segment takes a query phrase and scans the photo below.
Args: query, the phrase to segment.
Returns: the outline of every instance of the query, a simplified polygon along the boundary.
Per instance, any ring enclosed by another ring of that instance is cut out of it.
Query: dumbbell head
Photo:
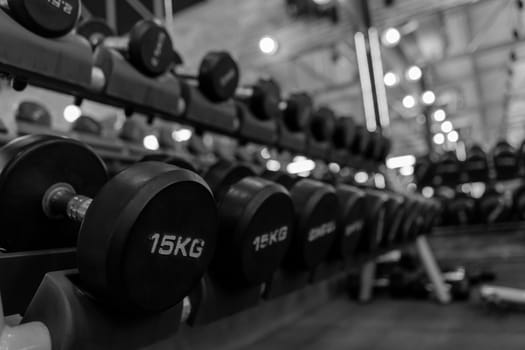
[[[516,216],[521,220],[525,220],[525,184],[524,186],[523,184],[513,191],[513,209],[515,213]]]
[[[508,142],[504,140],[500,140],[495,146],[493,150],[493,160],[494,166],[496,170],[498,178],[502,179],[506,179],[511,178],[517,175],[518,167],[518,161],[516,151]]]
[[[372,253],[378,249],[382,241],[385,232],[386,208],[386,203],[389,197],[382,191],[374,189],[365,189],[365,221],[364,232],[360,240],[359,246],[362,253]]]
[[[479,145],[473,145],[468,150],[466,159],[464,165],[465,170],[468,176],[470,181],[484,181],[488,179],[489,173],[489,168],[487,155]]]
[[[297,269],[309,269],[319,265],[328,254],[336,237],[336,230],[339,208],[338,200],[333,187],[314,180],[297,178],[284,173],[272,172],[265,172],[264,177],[277,182],[288,188],[295,208],[295,229],[292,243],[285,260],[286,267]]]
[[[189,170],[193,172],[197,173],[197,168],[194,163],[193,160],[188,157],[180,155],[172,156],[167,154],[159,153],[154,154],[149,154],[144,156],[141,160],[141,162],[151,161],[155,161],[162,162],[176,166],[180,168]]]
[[[281,89],[275,80],[271,79],[260,79],[250,88],[245,89],[241,88],[240,90],[242,93],[239,97],[247,101],[251,111],[259,120],[276,120],[282,118],[282,112],[279,106],[281,101]],[[246,94],[245,92],[250,92]]]
[[[335,113],[330,108],[326,107],[321,107],[312,114],[309,125],[309,133],[314,141],[319,142],[332,142],[334,134],[336,124],[336,120]]]
[[[93,118],[85,115],[81,115],[73,124],[72,127],[72,131],[88,134],[99,136],[101,136],[103,131],[103,127],[101,123]]]
[[[215,102],[220,102],[225,101],[233,97],[238,86],[240,75],[238,64],[236,62],[231,56],[230,54],[224,51],[216,51],[207,53],[201,62],[199,69],[198,76],[199,88],[206,97]]]
[[[356,128],[356,135],[352,144],[350,148],[353,154],[358,155],[364,156],[370,146],[371,140],[371,134],[367,131],[365,127],[359,124]]]
[[[134,118],[127,118],[122,126],[119,134],[119,138],[126,141],[134,143],[142,143],[146,134],[145,125],[138,120]]]
[[[22,101],[18,106],[15,113],[15,118],[17,122],[22,122],[32,124],[36,124],[45,127],[51,127],[52,119],[51,115],[48,109],[40,103],[32,101]]]
[[[208,169],[204,175],[215,195],[218,204],[220,221],[218,250],[211,269],[236,284],[257,284],[268,280],[280,265],[286,253],[291,242],[294,216],[293,204],[289,194],[284,187],[273,182],[254,176],[254,171],[245,166],[236,164],[226,161],[219,161]]]
[[[336,192],[339,204],[339,213],[337,225],[337,234],[336,239],[332,245],[330,256],[336,259],[348,259],[353,257],[357,250],[358,243],[361,236],[364,225],[365,205],[365,193],[361,190],[355,187],[347,185],[337,185]]]
[[[457,225],[466,225],[476,223],[478,218],[476,214],[476,202],[474,198],[467,194],[462,192],[457,192],[454,198],[449,201],[446,209],[448,218],[451,223]]]
[[[478,208],[481,215],[480,216],[485,223],[489,223],[503,222],[509,219],[511,215],[512,203],[511,198],[507,196],[503,193],[499,191],[493,186],[487,188],[483,195],[478,201]]]
[[[352,117],[339,117],[335,122],[334,130],[332,138],[334,147],[338,150],[349,150],[355,138],[356,134],[355,124]]]
[[[10,12],[15,19],[24,26],[35,33],[42,36],[54,38],[63,36],[70,32],[75,26],[80,14],[81,6],[80,0],[71,0],[58,2],[46,0],[7,0],[7,2]]]
[[[289,131],[295,132],[299,132],[303,131],[308,124],[313,110],[313,102],[310,96],[306,93],[295,93],[291,94],[285,102],[285,107],[283,110],[283,120],[286,127]]]
[[[393,244],[397,241],[397,237],[405,212],[406,207],[405,204],[405,199],[402,195],[388,191],[387,195],[387,199],[385,205],[385,221],[383,238],[381,244],[382,246],[387,247]]]
[[[77,259],[82,287],[103,302],[130,313],[162,311],[179,303],[199,281],[211,260],[215,248],[217,212],[211,191],[201,178],[195,174],[163,163],[151,162],[137,164],[121,172],[104,184],[106,177],[104,164],[91,150],[77,141],[49,136],[30,136],[15,140],[0,150],[1,167],[0,178],[0,217],[4,219],[6,230],[1,236],[6,245],[21,248],[42,248],[39,242],[70,234],[69,243],[74,242],[76,225],[71,225],[71,218],[83,221],[77,236]]]
[[[76,33],[81,36],[87,39],[92,47],[98,46],[105,38],[109,37],[116,36],[116,32],[110,27],[104,19],[100,18],[90,18],[90,19],[83,21],[79,23],[76,29]]]
[[[129,59],[132,64],[145,74],[153,77],[158,76],[166,72],[173,65],[175,56],[171,39],[167,30],[153,21],[149,20],[141,20],[134,25],[129,33],[128,51],[129,55]]]

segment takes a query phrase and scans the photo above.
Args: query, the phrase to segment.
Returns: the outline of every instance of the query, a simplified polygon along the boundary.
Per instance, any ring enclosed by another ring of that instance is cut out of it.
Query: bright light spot
[[[262,158],[265,159],[270,159],[271,157],[271,155],[269,151],[266,147],[265,147],[261,149],[260,153]]]
[[[279,171],[281,167],[281,166],[280,162],[276,160],[271,159],[266,162],[266,168],[270,171]]]
[[[437,122],[441,122],[445,120],[446,118],[446,112],[442,109],[438,109],[433,112],[433,119]]]
[[[384,32],[382,37],[384,46],[390,46],[388,47],[394,46],[398,44],[401,38],[401,34],[398,29],[394,28],[389,28],[384,31]]]
[[[384,76],[384,84],[389,87],[395,86],[399,81],[397,76],[395,73],[391,72],[387,72]]]
[[[402,102],[403,106],[408,109],[410,109],[414,107],[416,103],[415,98],[411,95],[407,95],[403,98]]]
[[[452,131],[453,129],[453,124],[449,121],[444,121],[441,125],[441,129],[444,133],[448,133]]]
[[[432,104],[436,101],[436,97],[434,92],[429,90],[426,90],[422,95],[422,102],[427,105],[431,105]]]
[[[326,5],[332,2],[332,0],[313,0],[314,3],[318,5]]]
[[[366,183],[368,180],[368,174],[365,172],[360,171],[355,174],[354,178],[357,183]]]
[[[380,189],[384,189],[386,186],[385,179],[383,175],[379,173],[378,173],[374,175],[374,182],[376,187]]]
[[[303,156],[296,156],[293,158],[293,162],[300,162],[306,160],[307,158]]]
[[[297,173],[297,176],[306,178],[310,176],[311,174],[311,172],[309,171],[305,171],[307,172],[303,172]]]
[[[462,184],[461,187],[461,191],[464,193],[470,193],[472,189],[472,185],[468,183],[464,184]]]
[[[192,136],[192,132],[190,129],[186,129],[182,128],[184,129],[174,130],[172,133],[172,138],[177,142],[184,142],[190,140],[190,139]]]
[[[410,192],[415,192],[417,189],[417,185],[415,183],[411,183],[407,185],[407,190]]]
[[[485,183],[481,182],[476,182],[471,184],[471,191],[470,195],[474,198],[478,199],[481,198],[484,193],[486,189],[486,187]]]
[[[277,41],[273,38],[269,36],[265,36],[260,39],[259,44],[259,48],[262,53],[269,55],[273,55],[278,51],[279,47],[279,45]]]
[[[63,114],[64,119],[68,122],[71,123],[75,122],[82,114],[81,108],[75,105],[69,105],[65,107]]]
[[[288,164],[286,169],[288,173],[293,174],[298,174],[312,171],[315,167],[316,165],[314,161],[309,159],[306,159],[298,161],[291,162],[293,163]]]
[[[408,166],[412,166],[414,165],[416,160],[414,155],[405,155],[404,156],[400,156],[388,158],[386,162],[387,167],[390,169],[394,169],[403,167]]]
[[[328,167],[331,172],[335,173],[339,173],[341,169],[339,165],[340,164],[334,163],[329,163]]]
[[[151,134],[144,137],[143,142],[144,147],[149,150],[158,150],[159,148],[159,142],[156,136],[152,134]]]
[[[442,145],[445,141],[445,137],[442,133],[438,133],[433,136],[433,142],[438,145]]]
[[[453,143],[458,141],[459,139],[459,135],[457,131],[454,130],[449,133],[448,133],[447,137],[448,141]]]
[[[404,176],[408,176],[413,175],[414,171],[414,167],[412,166],[406,166],[401,168],[400,169],[400,174]]]
[[[421,79],[422,75],[422,71],[419,67],[414,65],[414,66],[409,67],[407,71],[406,72],[406,77],[408,80],[415,81]]]
[[[426,186],[428,187],[423,187],[422,191],[422,195],[426,198],[432,198],[434,194],[434,189],[432,187]]]

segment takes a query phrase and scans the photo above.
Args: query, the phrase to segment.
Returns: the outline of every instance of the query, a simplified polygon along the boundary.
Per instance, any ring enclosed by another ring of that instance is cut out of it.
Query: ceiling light
[[[442,109],[438,109],[433,112],[433,119],[437,122],[441,122],[445,120],[446,118],[446,112]]]
[[[399,82],[398,78],[396,74],[392,72],[387,72],[384,76],[384,84],[389,87],[395,86]]]
[[[410,109],[414,107],[416,103],[415,98],[411,95],[407,95],[403,98],[402,102],[403,106],[408,109]]]
[[[447,137],[448,141],[453,143],[458,141],[459,139],[459,135],[457,131],[453,130],[447,134]]]
[[[152,134],[151,134],[144,137],[143,142],[144,147],[149,150],[158,150],[160,146],[159,147],[159,142],[156,136]]]
[[[272,55],[276,54],[279,48],[279,45],[277,41],[272,37],[268,36],[263,36],[259,41],[259,48],[261,52],[267,55]]]
[[[382,40],[384,45],[390,47],[394,46],[398,44],[401,38],[401,34],[398,29],[394,28],[387,28],[383,33]]]
[[[441,128],[442,132],[447,133],[451,132],[453,130],[453,126],[451,122],[449,121],[445,121],[441,124]]]
[[[433,136],[433,142],[438,145],[441,145],[445,142],[445,138],[444,134],[440,133],[438,133]]]
[[[414,66],[409,67],[407,71],[406,72],[406,77],[408,80],[415,81],[421,79],[422,75],[422,71],[419,67],[414,65]]]
[[[436,101],[436,97],[434,92],[429,90],[426,90],[422,95],[422,102],[427,105],[431,105]]]
[[[63,114],[64,119],[68,122],[71,123],[75,122],[82,114],[81,108],[76,105],[69,105],[65,107]]]

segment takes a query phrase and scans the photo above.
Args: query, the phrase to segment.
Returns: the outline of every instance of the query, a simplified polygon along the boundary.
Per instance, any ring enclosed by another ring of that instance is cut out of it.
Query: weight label
[[[225,87],[228,84],[235,78],[237,74],[235,70],[234,69],[230,69],[229,71],[220,78],[220,82],[221,86]]]
[[[48,3],[54,7],[61,10],[68,15],[71,15],[73,11],[73,5],[66,1],[62,0],[48,0]]]
[[[161,55],[166,38],[167,37],[165,33],[162,32],[158,35],[156,44],[155,49],[151,58],[151,62],[154,67],[158,66],[159,62],[159,56]]]
[[[152,241],[152,246],[150,252],[151,254],[155,254],[167,256],[170,255],[188,257],[198,259],[202,254],[205,245],[205,241],[197,238],[193,239],[188,237],[155,233],[148,238]]]
[[[336,229],[336,225],[334,221],[330,221],[330,222],[325,223],[317,227],[312,228],[309,232],[308,237],[308,241],[311,242],[316,240],[333,233]]]
[[[252,243],[254,245],[256,253],[258,251],[279,243],[283,241],[287,238],[288,233],[288,229],[287,225],[277,229],[261,235],[255,237]]]
[[[347,237],[348,237],[362,230],[363,226],[363,222],[361,221],[359,221],[352,224],[346,226],[344,232],[344,236]]]

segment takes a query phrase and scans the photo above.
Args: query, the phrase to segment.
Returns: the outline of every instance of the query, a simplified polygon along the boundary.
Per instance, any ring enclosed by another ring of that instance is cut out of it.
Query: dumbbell
[[[352,117],[339,117],[335,120],[334,129],[332,135],[332,143],[336,152],[344,152],[348,153],[351,146],[356,136],[356,128],[355,123]]]
[[[20,251],[76,245],[81,286],[103,303],[129,313],[150,313],[165,310],[180,302],[198,282],[206,270],[214,252],[216,241],[217,211],[212,193],[204,180],[192,172],[163,163],[153,162],[140,163],[124,170],[107,182],[106,168],[103,162],[90,148],[74,140],[50,136],[33,135],[14,140],[0,150],[0,215],[3,225],[0,243],[7,251]]]
[[[359,124],[356,128],[356,135],[352,144],[350,148],[351,154],[363,156],[366,153],[370,146],[371,142],[371,134],[367,131],[365,127]]]
[[[202,60],[199,67],[198,73],[195,75],[186,74],[178,71],[174,74],[189,83],[196,83],[199,89],[205,97],[214,102],[223,102],[233,97],[238,86],[240,74],[238,65],[228,52],[222,51],[213,51],[206,54]]]
[[[469,148],[467,155],[464,165],[465,170],[469,179],[469,181],[473,182],[484,181],[488,180],[489,176],[489,170],[488,159],[486,154],[480,145],[474,145]]]
[[[525,185],[521,184],[520,186],[516,188],[513,192],[513,209],[514,213],[518,220],[525,220]]]
[[[107,37],[103,39],[99,46],[101,46],[119,51],[132,65],[145,75],[152,77],[157,77],[167,72],[174,64],[176,55],[174,51],[172,41],[168,31],[162,26],[151,20],[139,20],[131,29],[127,36],[119,37]]]
[[[119,138],[125,141],[132,143],[138,144],[142,144],[143,140],[146,135],[145,125],[135,118],[127,118],[123,124],[121,129],[119,133]]]
[[[73,123],[71,130],[77,132],[98,136],[102,136],[103,131],[103,127],[101,123],[90,116],[82,115]]]
[[[336,238],[336,233],[339,209],[339,204],[335,189],[331,186],[315,180],[297,177],[285,173],[265,171],[262,176],[283,185],[290,193],[295,210],[295,228],[291,245],[281,267],[290,271],[300,271],[309,270],[319,265],[328,255]]]
[[[376,145],[374,154],[372,158],[372,160],[383,163],[386,161],[387,157],[390,152],[392,148],[392,144],[391,139],[383,135],[379,135],[376,140],[377,144]]]
[[[52,122],[52,118],[50,112],[45,106],[38,102],[30,101],[22,101],[18,106],[15,112],[15,119],[17,123],[24,123],[42,126],[43,127],[51,127]]]
[[[476,210],[476,200],[468,194],[461,192],[456,192],[455,197],[449,200],[447,205],[446,212],[448,222],[454,225],[467,225],[471,224],[476,223],[477,219]]]
[[[512,201],[511,197],[499,191],[493,186],[489,186],[485,191],[481,198],[478,201],[478,208],[480,215],[479,215],[482,221],[488,224],[499,222],[504,222],[510,219],[512,212]]]
[[[402,195],[392,192],[386,192],[387,196],[385,204],[385,220],[383,237],[380,243],[380,247],[388,247],[396,243],[397,239],[397,235],[399,231],[402,220],[405,214],[404,212],[406,208],[405,203],[405,199]]]
[[[359,249],[361,254],[368,254],[376,252],[382,242],[385,233],[386,217],[386,204],[388,200],[388,196],[384,191],[368,188],[364,189],[366,195],[365,198],[365,221],[364,230],[359,243]]]
[[[301,92],[289,94],[287,99],[282,99],[279,104],[279,108],[282,112],[282,120],[288,131],[293,132],[303,132],[306,127],[307,126],[313,110],[313,102],[311,97],[307,93]]]
[[[525,174],[525,139],[520,145],[520,146],[517,153],[518,160],[518,164],[520,175],[521,175]]]
[[[268,120],[276,120],[282,118],[282,112],[279,106],[281,101],[281,90],[278,84],[272,79],[259,79],[253,86],[243,86],[236,88],[235,97],[246,104],[257,119],[265,121]]]
[[[436,175],[436,164],[431,156],[427,154],[416,158],[416,162],[414,168],[414,177],[417,184],[421,187],[428,186],[432,186],[434,182],[434,179]]]
[[[309,126],[309,133],[312,139],[317,142],[332,142],[334,137],[334,133],[336,126],[336,117],[333,111],[329,107],[322,106],[315,111],[312,115],[310,119]]]
[[[0,0],[0,7],[13,17],[19,23],[36,34],[44,37],[55,38],[63,36],[67,34],[73,30],[79,17],[81,8],[81,0],[75,0]]]
[[[87,39],[91,46],[95,48],[102,43],[105,38],[110,37],[114,37],[118,34],[110,27],[104,19],[100,18],[90,18],[80,22],[76,28],[76,33],[81,36]]]
[[[450,151],[443,154],[440,159],[436,166],[435,170],[437,175],[441,178],[442,183],[449,184],[456,184],[460,181],[462,168],[462,163],[459,161],[455,152]]]
[[[210,267],[210,272],[221,278],[219,279],[231,286],[242,286],[259,284],[269,280],[284,258],[292,239],[294,212],[293,203],[287,190],[282,186],[262,178],[255,176],[255,172],[247,166],[224,160],[220,160],[209,167],[196,159],[180,156],[167,156],[163,161],[201,173],[214,193],[218,208],[219,216],[219,237],[216,254]]]
[[[495,146],[492,152],[493,163],[496,171],[497,177],[500,179],[507,179],[512,178],[518,175],[518,161],[516,151],[507,141],[500,140]]]

